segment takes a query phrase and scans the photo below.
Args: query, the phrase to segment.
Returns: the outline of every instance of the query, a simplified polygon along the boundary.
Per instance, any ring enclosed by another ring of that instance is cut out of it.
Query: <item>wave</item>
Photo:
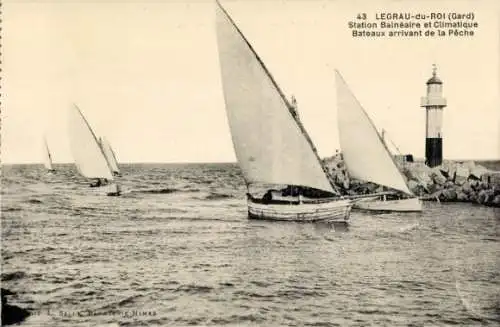
[[[125,306],[123,305],[134,303],[134,299],[135,300],[141,297],[141,295],[137,294],[139,295],[133,295],[126,298],[122,300],[117,303],[118,306]]]
[[[234,293],[235,296],[240,297],[244,299],[250,299],[252,300],[256,299],[263,300],[265,299],[269,300],[273,300],[276,296],[272,294],[263,294],[252,291],[240,290],[239,290],[235,292]]]
[[[250,313],[248,314],[234,314],[228,317],[221,317],[210,319],[210,324],[221,325],[227,325],[235,323],[238,325],[242,324],[244,322],[248,322],[253,324],[258,323],[265,321],[265,317],[261,314],[257,313]],[[188,321],[188,324],[192,322]]]
[[[161,188],[159,189],[151,189],[141,190],[131,191],[131,193],[154,194],[166,194],[178,192],[182,192],[183,191],[178,189],[172,188]]]
[[[195,294],[208,293],[214,290],[214,288],[209,286],[190,284],[186,284],[188,285],[182,285],[177,288],[174,292],[182,292],[190,294]]]
[[[23,210],[21,208],[13,207],[9,207],[7,208],[2,208],[1,211],[4,212],[10,212],[19,211]]]
[[[283,290],[278,292],[277,295],[278,298],[285,298],[291,300],[295,300],[302,299],[305,297],[314,297],[312,298],[324,297],[328,296],[328,293],[319,291],[303,289],[291,289],[289,290]]]
[[[235,285],[233,283],[229,282],[220,282],[219,285],[223,287],[234,287]]]
[[[17,271],[10,273],[6,273],[2,274],[2,276],[1,280],[4,281],[8,281],[20,279],[24,278],[26,275],[26,273],[22,271]]]
[[[217,200],[230,198],[234,198],[234,196],[229,194],[225,194],[221,193],[212,192],[204,198],[207,200]]]
[[[419,228],[420,226],[420,224],[418,223],[417,223],[407,226],[400,227],[399,231],[402,232],[407,232],[415,230]]]
[[[32,204],[42,204],[43,202],[43,201],[36,199],[30,199],[24,202],[26,202]]]
[[[194,188],[188,187],[186,188],[154,188],[144,189],[132,190],[128,193],[149,194],[161,194],[180,193],[197,193],[202,191],[198,188]]]

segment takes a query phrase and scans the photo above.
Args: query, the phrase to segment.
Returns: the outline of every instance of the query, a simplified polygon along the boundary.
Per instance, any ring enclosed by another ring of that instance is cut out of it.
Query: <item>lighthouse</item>
[[[442,95],[442,81],[437,76],[436,72],[437,68],[434,64],[432,76],[427,82],[427,96],[421,98],[421,107],[425,108],[426,112],[426,132],[425,155],[426,165],[432,168],[433,167],[441,165],[443,156],[442,153],[442,122],[443,110],[446,105],[446,100]]]

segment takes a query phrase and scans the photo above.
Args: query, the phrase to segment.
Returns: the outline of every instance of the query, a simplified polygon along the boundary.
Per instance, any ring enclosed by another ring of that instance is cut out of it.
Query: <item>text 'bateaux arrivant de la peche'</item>
[[[473,37],[477,31],[479,24],[475,19],[475,15],[472,11],[467,13],[447,12],[414,13],[408,12],[380,12],[369,14],[362,12],[357,14],[354,20],[348,22],[348,26],[354,38],[408,38],[461,37]]]

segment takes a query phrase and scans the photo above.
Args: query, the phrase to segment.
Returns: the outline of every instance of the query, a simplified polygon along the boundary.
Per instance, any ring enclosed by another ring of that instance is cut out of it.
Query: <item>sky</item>
[[[1,162],[6,163],[41,162],[45,134],[55,162],[72,162],[67,130],[68,110],[74,103],[81,109],[97,135],[105,135],[113,147],[120,162],[234,162],[235,158],[224,105],[215,32],[215,2],[210,0],[186,1],[7,1],[2,5],[2,95]],[[443,157],[450,159],[500,159],[500,5],[495,0],[469,1],[338,1],[220,0],[223,5],[262,59],[286,95],[296,97],[301,119],[321,156],[331,156],[339,147],[337,126],[334,69],[338,69],[378,128],[383,128],[401,151],[422,158],[425,152],[425,110],[420,107],[420,99],[427,92],[425,83],[432,73],[432,64],[436,64],[448,105],[443,112]],[[366,12],[370,19],[378,12],[402,12],[414,13],[445,12],[474,12],[479,27],[473,37],[419,38],[353,38],[347,25],[360,12]]]

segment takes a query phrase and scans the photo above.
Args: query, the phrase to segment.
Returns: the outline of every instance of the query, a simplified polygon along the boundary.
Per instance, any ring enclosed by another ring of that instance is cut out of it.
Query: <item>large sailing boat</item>
[[[89,124],[78,107],[75,105],[70,109],[69,116],[69,128],[70,144],[76,166],[80,174],[87,178],[96,180],[96,183],[89,185],[92,187],[98,187],[107,185],[109,181],[113,181],[114,178],[111,167],[106,158],[102,148],[99,144],[97,139]],[[120,195],[120,188],[118,184],[114,183],[106,188],[106,194],[111,196]]]
[[[235,152],[247,186],[248,218],[308,222],[347,222],[353,204],[350,200],[341,198],[335,186],[329,179],[325,170],[307,133],[298,119],[294,116],[292,107],[263,63],[249,43],[222,6],[217,1],[216,10],[216,28],[223,90],[227,115]],[[258,187],[272,185],[286,186],[282,190],[270,189],[261,197],[255,194]]]
[[[50,151],[48,145],[47,140],[44,136],[44,147],[43,151],[44,157],[44,165],[47,170],[47,172],[51,173],[55,172],[55,169],[53,167],[52,159]]]
[[[406,183],[393,158],[368,115],[349,88],[340,73],[336,71],[337,98],[338,104],[338,121],[340,146],[345,164],[350,176],[357,179],[375,183],[391,189],[391,191],[352,197],[357,199],[353,208],[386,211],[422,211],[422,203],[411,191]]]
[[[99,140],[99,143],[111,168],[114,176],[121,176],[120,170],[118,166],[118,162],[117,161],[116,156],[110,144],[106,138],[102,136]]]

